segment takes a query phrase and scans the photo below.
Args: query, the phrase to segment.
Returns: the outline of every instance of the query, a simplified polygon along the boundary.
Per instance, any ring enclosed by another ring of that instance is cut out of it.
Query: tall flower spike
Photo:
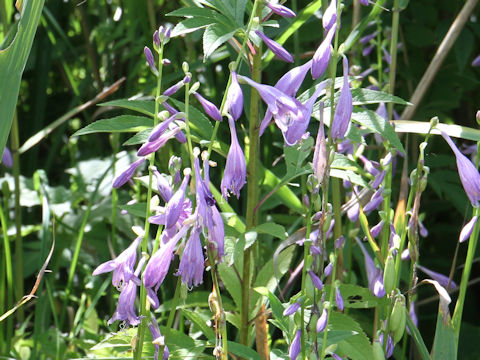
[[[190,178],[190,168],[185,170],[184,178],[180,187],[174,194],[169,201],[166,207],[165,212],[166,216],[165,221],[165,228],[170,228],[176,224],[179,217],[181,213],[183,206],[185,195],[187,185]]]
[[[336,29],[336,22],[328,31],[324,39],[316,51],[312,59],[312,63],[311,72],[312,78],[315,79],[319,78],[324,73],[328,66],[330,60],[331,54],[331,45]]]
[[[296,14],[290,9],[280,4],[276,3],[267,2],[265,5],[269,8],[276,14],[286,18],[292,18],[296,16]]]
[[[325,11],[323,15],[322,22],[324,29],[328,30],[336,23],[337,17],[337,4],[336,0],[331,0],[330,4]]]
[[[480,199],[480,175],[477,169],[473,163],[464,155],[460,151],[456,146],[451,139],[446,133],[442,131],[442,136],[447,142],[451,148],[455,155],[458,172],[460,179],[467,196],[471,202],[472,206],[477,207]]]
[[[175,275],[181,276],[182,282],[190,288],[193,286],[197,286],[203,282],[204,258],[200,237],[200,229],[196,225],[192,230],[181,258],[178,271]]]
[[[145,158],[140,158],[134,162],[125,170],[118,176],[115,178],[112,186],[115,188],[118,188],[125,184],[126,182],[130,180],[138,168],[145,160]]]
[[[220,112],[216,105],[213,104],[213,103],[206,99],[201,95],[195,91],[194,95],[197,99],[201,105],[208,116],[217,121],[222,121],[222,117]]]
[[[271,51],[280,59],[286,62],[293,63],[294,61],[293,56],[284,48],[279,44],[273,40],[267,37],[265,34],[258,30],[254,31],[262,40]]]
[[[334,119],[331,125],[331,137],[338,139],[343,139],[347,131],[350,122],[353,109],[353,101],[349,83],[348,78],[349,68],[347,56],[343,56],[343,85],[337,105],[335,109]]]
[[[245,157],[238,140],[234,121],[232,117],[228,116],[228,120],[231,134],[231,145],[227,157],[224,174],[221,185],[222,194],[226,200],[229,192],[235,194],[237,198],[239,198],[241,189],[246,182],[246,166]]]
[[[301,329],[297,330],[294,338],[289,348],[289,359],[292,360],[296,360],[300,352],[301,348]]]
[[[231,83],[229,87],[225,104],[225,107],[230,115],[232,116],[235,121],[240,117],[243,110],[243,93],[237,79],[237,74],[234,70],[231,73]]]

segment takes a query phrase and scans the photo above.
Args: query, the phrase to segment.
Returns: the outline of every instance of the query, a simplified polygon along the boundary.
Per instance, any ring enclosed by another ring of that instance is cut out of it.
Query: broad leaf
[[[203,41],[204,61],[219,47],[224,43],[231,39],[234,35],[236,33],[237,29],[230,26],[226,26],[222,24],[216,23],[207,27],[203,35]]]
[[[105,132],[109,133],[120,132],[137,132],[153,126],[153,119],[140,116],[126,115],[123,115],[112,118],[99,120],[95,122],[90,124],[74,133],[72,136],[77,136],[95,133]]]
[[[117,99],[119,100],[114,100],[106,102],[99,104],[99,106],[111,106],[123,108],[138,112],[143,114],[149,116],[153,117],[155,110],[155,104],[153,100],[149,101],[150,100],[139,100]]]

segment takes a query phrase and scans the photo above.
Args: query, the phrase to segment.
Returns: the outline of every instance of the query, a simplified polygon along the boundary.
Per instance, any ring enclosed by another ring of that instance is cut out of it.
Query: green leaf
[[[356,331],[348,330],[330,330],[329,328],[328,332],[327,341],[327,346],[333,345],[334,344],[338,344],[339,342],[349,338],[358,334]],[[317,339],[319,347],[323,346],[323,340],[324,332],[322,332],[317,334]]]
[[[431,133],[436,135],[440,135],[442,130],[450,136],[468,140],[476,141],[480,141],[480,130],[458,125],[454,125],[439,123],[436,128],[431,131]],[[405,133],[427,134],[430,129],[430,123],[426,122],[403,120],[396,120],[392,122],[396,132]]]
[[[99,106],[118,107],[138,112],[143,114],[149,116],[153,117],[155,110],[155,105],[154,101],[150,100],[149,101],[145,100],[139,100],[117,99],[119,100],[114,100],[98,104]]]
[[[231,39],[234,35],[237,29],[230,26],[226,26],[222,24],[216,23],[207,27],[203,35],[203,41],[204,61],[219,47],[224,43]]]
[[[150,126],[149,128],[142,130],[129,139],[123,143],[124,146],[135,145],[143,144],[147,141],[152,129]]]
[[[286,239],[286,233],[285,228],[281,225],[274,223],[270,222],[268,223],[264,223],[260,225],[255,228],[258,233],[262,233],[271,235],[277,238],[284,240]]]
[[[364,174],[365,172],[356,162],[350,159],[346,156],[342,154],[338,153],[335,153],[333,163],[332,161],[331,168],[346,170],[349,170],[353,171],[357,173]]]
[[[293,175],[298,173],[302,170],[302,166],[304,162],[308,157],[314,144],[313,138],[309,137],[308,139],[302,141],[298,144],[293,146],[284,146],[285,162],[286,164],[287,174]]]
[[[388,301],[386,297],[380,298],[374,296],[368,288],[361,287],[357,285],[345,284],[340,285],[340,290],[344,300],[345,307],[350,308],[372,308],[380,306],[384,306]]]
[[[236,343],[237,342],[228,341],[228,350],[234,354],[244,359],[249,360],[262,360],[262,359],[258,353],[252,349],[242,344]]]
[[[261,295],[267,297],[269,301],[271,310],[273,315],[276,320],[275,325],[281,330],[288,333],[288,329],[287,318],[283,314],[285,309],[281,302],[268,288],[264,287],[257,287],[253,289]]]
[[[196,108],[190,105],[189,108],[189,122],[191,130],[196,134],[202,139],[210,139],[213,131],[213,128],[209,119],[205,116],[203,112],[200,111]],[[183,102],[170,98],[169,101],[171,101],[181,112],[185,112],[185,105]]]
[[[363,105],[379,103],[393,103],[403,105],[411,105],[410,103],[397,96],[395,96],[385,92],[362,88],[357,88],[352,90],[353,105]]]
[[[356,108],[352,114],[352,120],[364,126],[374,132],[379,134],[387,140],[400,152],[405,153],[403,146],[398,137],[394,129],[390,124],[390,123],[380,116],[373,111],[364,109],[358,110]]]
[[[18,97],[22,75],[31,49],[37,26],[41,16],[44,3],[44,0],[22,0],[21,18],[18,25],[17,33],[13,41],[6,49],[0,50],[0,143],[0,154],[2,154],[9,134]]]
[[[341,179],[349,181],[357,185],[359,185],[363,187],[368,187],[368,185],[366,181],[359,175],[350,170],[344,170],[332,168],[330,170],[330,176],[333,177],[341,178]]]
[[[203,318],[195,311],[185,309],[181,309],[182,314],[191,321],[198,326],[205,336],[210,340],[214,340],[215,338],[215,334],[211,327],[208,326]]]
[[[218,266],[218,271],[221,279],[227,290],[230,294],[235,303],[239,307],[241,307],[242,300],[241,299],[241,288],[242,288],[239,277],[232,266],[228,266],[224,263],[220,263]],[[237,268],[240,272],[239,266],[237,264]]]
[[[190,18],[192,19],[187,19],[180,22],[173,28],[171,35],[173,37],[185,34],[190,33],[203,28],[215,23],[215,21],[213,18],[209,19],[205,18]]]
[[[137,217],[142,218],[144,219],[146,215],[146,203],[137,203],[128,205],[122,205],[118,206],[121,210],[125,210],[130,214]]]
[[[120,132],[137,132],[153,126],[153,119],[141,116],[125,115],[121,115],[113,118],[99,120],[95,122],[90,124],[74,133],[72,136],[77,136],[89,134],[94,133],[101,133],[105,132],[109,133]]]
[[[453,328],[451,319],[449,314],[445,314],[444,315],[439,305],[439,309],[437,317],[436,327],[434,341],[431,353],[432,360],[440,360],[444,359],[455,360],[457,359],[457,344],[455,336],[455,332]]]
[[[161,332],[166,335],[165,338],[166,345],[168,346],[170,353],[170,357],[173,359],[189,359],[194,360],[198,359],[203,352],[205,348],[206,343],[203,341],[195,340],[189,336],[177,330],[173,329],[165,329],[165,327],[161,327]]]

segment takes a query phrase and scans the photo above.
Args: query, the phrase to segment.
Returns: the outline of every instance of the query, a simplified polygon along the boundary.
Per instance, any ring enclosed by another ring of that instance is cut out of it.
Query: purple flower
[[[205,178],[201,177],[199,161],[197,156],[194,161],[194,165],[196,184],[196,196],[197,206],[196,210],[198,218],[198,221],[203,228],[211,229],[213,225],[213,221],[210,206],[215,205],[215,201],[213,196],[209,188],[210,184],[209,175],[209,166],[207,158],[205,158],[204,165],[204,172]]]
[[[165,228],[170,228],[176,224],[180,216],[183,207],[186,189],[188,182],[190,178],[190,174],[187,172],[184,177],[184,178],[180,187],[173,195],[167,204],[165,211]]]
[[[373,189],[377,189],[382,183],[385,177],[386,173],[386,171],[383,171],[376,175],[374,180],[372,183],[372,187]]]
[[[195,91],[194,95],[197,99],[201,105],[208,116],[217,121],[222,121],[222,116],[218,108],[213,103],[206,99],[201,95]]]
[[[130,180],[138,168],[145,160],[145,158],[140,158],[134,162],[125,170],[118,176],[115,178],[112,186],[115,188],[118,188],[125,184],[126,182]]]
[[[276,14],[286,18],[292,18],[296,16],[296,14],[290,9],[280,4],[273,3],[267,2],[265,5],[272,10],[272,12],[276,13]]]
[[[231,145],[227,157],[224,174],[221,184],[221,188],[224,198],[227,199],[229,191],[234,194],[239,198],[241,189],[246,182],[246,164],[244,154],[238,141],[234,122],[232,118],[228,116],[228,120],[231,134]]]
[[[168,202],[171,198],[173,194],[172,188],[171,186],[164,176],[157,171],[159,170],[154,170],[153,173],[155,175],[157,182],[157,188],[160,195],[165,202]]]
[[[162,336],[159,328],[157,323],[154,318],[152,318],[150,323],[148,326],[152,336],[153,341],[152,341],[155,347],[155,351],[154,360],[158,360],[158,358],[160,347],[159,343]],[[163,360],[167,360],[169,356],[169,350],[167,346],[165,344],[164,349]]]
[[[381,269],[376,268],[374,262],[365,248],[361,242],[356,238],[358,244],[360,247],[364,256],[365,261],[365,265],[367,276],[368,282],[368,286],[370,290],[375,296],[380,298],[384,296],[385,292],[383,282],[383,273]]]
[[[155,60],[152,52],[149,47],[145,46],[144,49],[144,54],[147,62],[152,72],[156,75],[158,75],[158,71],[155,65]]]
[[[369,4],[369,0],[358,0],[358,1],[361,5],[368,6]]]
[[[296,360],[300,352],[301,348],[301,331],[302,330],[298,329],[292,342],[290,345],[289,350],[289,359],[292,360]]]
[[[335,111],[333,122],[331,125],[331,137],[338,139],[343,139],[346,133],[349,126],[353,108],[353,103],[352,96],[348,79],[348,60],[345,55],[343,58],[343,85],[337,105]]]
[[[324,269],[324,276],[327,277],[330,275],[333,269],[333,264],[334,263],[330,262],[329,263]]]
[[[343,311],[344,309],[344,301],[340,291],[338,287],[336,287],[335,290],[335,300],[338,310]]]
[[[452,280],[451,282],[449,278],[449,277],[431,270],[422,266],[418,264],[417,263],[416,267],[426,274],[432,279],[436,281],[442,286],[446,289],[456,289],[457,287],[456,283]]]
[[[188,230],[188,226],[183,226],[176,235],[169,239],[166,243],[162,243],[161,247],[153,254],[145,268],[143,275],[143,283],[146,288],[153,288],[157,291],[164,279],[169,269],[173,254],[174,249],[178,241],[185,236]]]
[[[477,169],[473,163],[464,155],[460,151],[456,146],[448,135],[442,131],[442,135],[449,145],[454,153],[456,158],[457,167],[460,179],[464,189],[473,207],[477,207],[480,199],[480,175]]]
[[[462,228],[459,238],[459,242],[461,243],[469,239],[472,233],[476,223],[478,219],[478,216],[473,216],[471,220]]]
[[[324,331],[327,325],[328,315],[328,310],[325,308],[324,308],[321,315],[318,320],[316,324],[316,332],[319,333]]]
[[[370,45],[366,47],[362,50],[362,55],[364,56],[368,56],[372,51],[374,49],[374,45]],[[362,74],[365,76],[367,75]],[[372,70],[373,72],[373,69]]]
[[[311,68],[312,64],[312,60],[310,60],[304,64],[294,68],[290,70],[286,73],[279,79],[275,85],[275,88],[281,91],[285,94],[292,97],[296,96],[296,94],[302,83],[306,75]]]
[[[374,38],[376,37],[378,32],[376,31],[374,31],[374,32],[361,38],[360,41],[361,44],[365,44],[369,42]]]
[[[310,270],[308,273],[311,279],[313,284],[318,290],[322,290],[324,285],[320,278],[312,271]]]
[[[324,73],[328,66],[330,60],[331,54],[331,45],[336,29],[336,22],[328,31],[324,39],[316,51],[312,59],[311,75],[313,79],[317,79]]]
[[[157,140],[153,141],[148,141],[140,147],[140,148],[137,153],[137,156],[145,156],[157,151],[158,149],[164,145],[170,139],[180,133],[180,129],[176,124],[174,128],[167,131],[166,131],[161,135],[159,136]]]
[[[4,150],[2,157],[2,161],[1,161],[6,167],[11,168],[12,168],[13,164],[13,158],[11,152],[8,147],[5,147]]]
[[[200,228],[195,226],[192,230],[186,245],[180,261],[179,268],[176,274],[177,276],[181,276],[182,282],[186,284],[190,289],[193,286],[197,286],[203,282],[204,260],[203,252],[200,237]]]
[[[374,226],[372,228],[370,231],[371,235],[375,238],[379,235],[383,228],[384,221],[382,220]]]
[[[329,30],[336,22],[337,18],[337,4],[336,0],[331,0],[330,4],[325,11],[324,15],[323,13],[322,23],[325,30]]]
[[[364,163],[364,167],[367,172],[374,176],[378,175],[381,172],[376,168],[380,165],[376,162],[373,162],[366,158],[365,156],[361,155],[359,157],[362,162]]]
[[[293,56],[284,48],[279,44],[273,40],[267,37],[265,34],[258,30],[254,31],[263,41],[272,52],[280,59],[286,62],[293,63],[294,61]]]
[[[161,44],[161,41],[159,36],[159,32],[160,31],[156,30],[153,35],[153,42],[157,49],[158,48],[159,48]]]
[[[129,282],[134,276],[134,266],[136,261],[137,255],[137,249],[139,245],[142,238],[139,236],[133,241],[129,247],[122,252],[119,256],[112,260],[106,262],[100,265],[93,271],[92,275],[96,276],[97,275],[108,272],[113,271],[112,283],[117,289],[121,289],[123,285]]]
[[[169,127],[170,123],[176,118],[176,114],[175,114],[155,126],[152,130],[147,141],[152,142],[158,139]]]
[[[345,241],[345,237],[342,235],[334,241],[334,246],[336,250],[340,249],[343,245]]]
[[[389,334],[387,337],[387,341],[385,358],[389,358],[393,355],[394,347],[394,343],[392,338]],[[379,336],[379,340],[383,347],[384,338],[384,334],[382,332]]]
[[[243,94],[237,78],[237,74],[234,70],[231,73],[231,83],[228,89],[227,98],[226,97],[225,107],[230,115],[232,116],[235,121],[240,117],[243,110]]]
[[[473,60],[471,64],[473,67],[477,67],[480,66],[480,55],[478,56]]]
[[[324,131],[323,116],[320,116],[320,122],[316,140],[315,148],[314,152],[312,165],[315,176],[320,184],[323,182],[328,161],[327,156],[326,141]],[[320,113],[323,114],[323,103],[320,103]]]
[[[379,188],[372,196],[369,202],[365,205],[364,210],[365,213],[368,213],[378,208],[378,206],[382,203],[383,199],[382,192],[383,194],[383,188]]]
[[[297,311],[300,307],[301,306],[300,302],[296,302],[290,305],[284,310],[283,315],[284,316],[289,316],[297,312]]]
[[[356,222],[358,219],[360,210],[360,206],[358,201],[356,201],[356,196],[354,193],[352,196],[352,200],[355,199],[355,203],[347,210],[347,215],[350,221],[352,222]]]
[[[212,228],[208,229],[208,238],[209,242],[215,244],[218,258],[221,259],[224,255],[224,242],[225,232],[224,225],[222,217],[220,213],[215,205],[211,206],[213,226]]]
[[[177,91],[183,87],[186,82],[189,82],[186,76],[185,78],[173,85],[166,90],[164,91],[163,95],[166,96],[170,96],[174,95]],[[188,81],[185,81],[186,78]]]
[[[114,313],[112,317],[108,322],[109,325],[118,320],[125,321],[128,325],[132,325],[134,326],[140,324],[140,317],[136,315],[135,307],[135,303],[137,284],[133,281],[129,281],[127,285],[123,289],[120,294],[117,308]]]

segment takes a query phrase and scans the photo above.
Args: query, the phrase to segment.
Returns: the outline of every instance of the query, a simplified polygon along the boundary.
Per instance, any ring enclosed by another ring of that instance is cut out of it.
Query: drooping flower
[[[2,157],[2,161],[1,161],[6,167],[11,168],[12,168],[13,164],[13,158],[11,152],[8,147],[5,147],[4,150]]]
[[[159,351],[160,349],[160,344],[158,343],[164,342],[164,339],[163,339],[159,328],[157,323],[153,317],[151,321],[148,326],[152,336],[153,341],[151,342],[154,344],[155,348],[154,360],[158,360]],[[162,358],[163,360],[167,360],[169,357],[169,350],[167,346],[165,344],[164,349],[164,353]]]
[[[221,215],[216,206],[216,205],[211,206],[213,224],[212,228],[208,229],[208,242],[215,244],[217,255],[220,261],[224,255],[224,244],[225,232],[223,220]]]
[[[222,116],[219,110],[216,105],[213,104],[213,103],[206,99],[201,95],[197,92],[195,92],[194,95],[201,105],[208,116],[217,121],[222,121]]]
[[[176,224],[179,217],[181,213],[183,207],[186,189],[188,182],[190,178],[189,168],[185,170],[184,178],[180,187],[173,195],[170,200],[169,200],[165,209],[165,226],[167,229],[170,228]]]
[[[96,276],[97,275],[108,272],[113,271],[112,283],[116,288],[120,289],[125,284],[129,282],[134,276],[134,268],[137,256],[137,249],[141,241],[142,237],[140,236],[133,241],[129,247],[122,252],[119,256],[112,260],[106,262],[100,265],[93,271],[92,275]]]
[[[243,110],[243,93],[237,79],[237,74],[234,70],[231,73],[231,83],[228,89],[227,98],[226,97],[225,107],[230,115],[232,116],[235,121],[240,117]]]
[[[416,267],[426,274],[432,279],[436,281],[442,286],[446,289],[452,289],[452,290],[457,288],[457,284],[452,280],[451,282],[449,278],[449,277],[440,273],[431,270],[425,267],[418,264],[417,263]]]
[[[454,153],[456,158],[456,162],[459,176],[464,189],[467,196],[471,202],[472,206],[477,207],[480,199],[480,175],[477,169],[473,163],[464,155],[460,151],[456,146],[451,139],[446,133],[442,131],[442,135],[449,145]]]
[[[324,285],[320,278],[312,271],[310,270],[308,273],[311,279],[313,284],[318,290],[322,290]]]
[[[469,239],[477,222],[478,218],[478,216],[473,216],[471,220],[463,227],[460,233],[459,240],[460,244],[461,243]]]
[[[161,174],[156,169],[152,172],[155,176],[157,183],[157,188],[160,195],[165,202],[168,202],[171,198],[173,194],[172,188],[170,184],[165,177]]]
[[[186,284],[190,288],[193,286],[197,286],[203,282],[204,258],[200,237],[200,227],[195,226],[192,230],[186,245],[180,261],[179,268],[176,274],[177,276],[181,276],[182,282]]]
[[[133,281],[131,279],[123,289],[120,294],[117,307],[111,319],[108,320],[108,325],[112,324],[115,320],[125,321],[128,325],[132,325],[134,326],[140,324],[140,317],[136,313],[135,307],[135,303],[137,284]]]
[[[329,263],[324,269],[324,276],[327,277],[332,273],[333,268],[333,264],[334,263],[330,262]]]
[[[278,3],[266,2],[266,6],[272,10],[272,12],[276,13],[276,14],[286,18],[292,18],[296,16],[296,14],[290,9]]]
[[[336,22],[337,18],[337,5],[336,0],[331,0],[330,4],[325,11],[324,15],[323,13],[322,23],[325,30],[329,30]]]
[[[130,180],[140,165],[145,161],[145,157],[142,157],[134,162],[125,170],[119,175],[115,178],[112,186],[115,188],[118,188],[125,184],[126,182]]]
[[[318,320],[316,324],[316,332],[319,333],[324,331],[327,325],[328,316],[328,312],[327,308],[324,308],[321,315]]]
[[[221,184],[222,193],[225,199],[227,199],[229,192],[235,194],[238,199],[240,195],[240,191],[246,182],[246,166],[245,157],[238,140],[234,121],[232,117],[228,116],[228,120],[231,134],[231,143],[226,162],[224,174]]]
[[[292,97],[296,96],[297,92],[299,89],[306,75],[311,68],[312,64],[312,60],[310,60],[302,65],[293,68],[283,75],[277,82],[274,87],[282,92],[287,95]]]
[[[297,311],[300,307],[301,306],[300,302],[297,301],[290,305],[284,310],[283,315],[284,316],[289,316],[297,312]]]
[[[296,360],[300,352],[301,348],[301,331],[302,330],[298,329],[292,342],[290,345],[289,350],[289,359],[292,360]]]
[[[343,139],[347,131],[350,122],[353,109],[353,101],[349,83],[348,80],[348,73],[349,71],[348,60],[345,55],[343,58],[343,85],[338,102],[335,109],[334,119],[331,125],[331,136],[336,139]]]
[[[367,273],[368,285],[371,292],[377,297],[381,298],[386,294],[384,289],[383,278],[383,270],[376,268],[373,260],[370,256],[361,242],[356,238],[357,242],[361,249],[364,256],[366,273]]]
[[[316,51],[312,59],[312,63],[311,72],[312,78],[315,79],[319,78],[324,73],[328,66],[330,60],[331,54],[331,45],[336,29],[336,23],[335,22],[331,28],[328,31],[324,39]]]
[[[280,59],[286,62],[293,63],[294,61],[293,56],[284,48],[279,44],[273,40],[269,38],[262,32],[258,30],[254,31],[262,40],[271,51]]]
[[[389,335],[387,336],[387,340],[386,349],[385,358],[389,358],[393,355],[394,347],[394,342],[391,336]],[[383,348],[384,342],[384,335],[382,332],[379,336],[379,340]]]
[[[177,115],[176,113],[165,120],[156,125],[152,130],[148,138],[148,142],[152,142],[156,140],[168,129],[170,124],[176,119]]]

